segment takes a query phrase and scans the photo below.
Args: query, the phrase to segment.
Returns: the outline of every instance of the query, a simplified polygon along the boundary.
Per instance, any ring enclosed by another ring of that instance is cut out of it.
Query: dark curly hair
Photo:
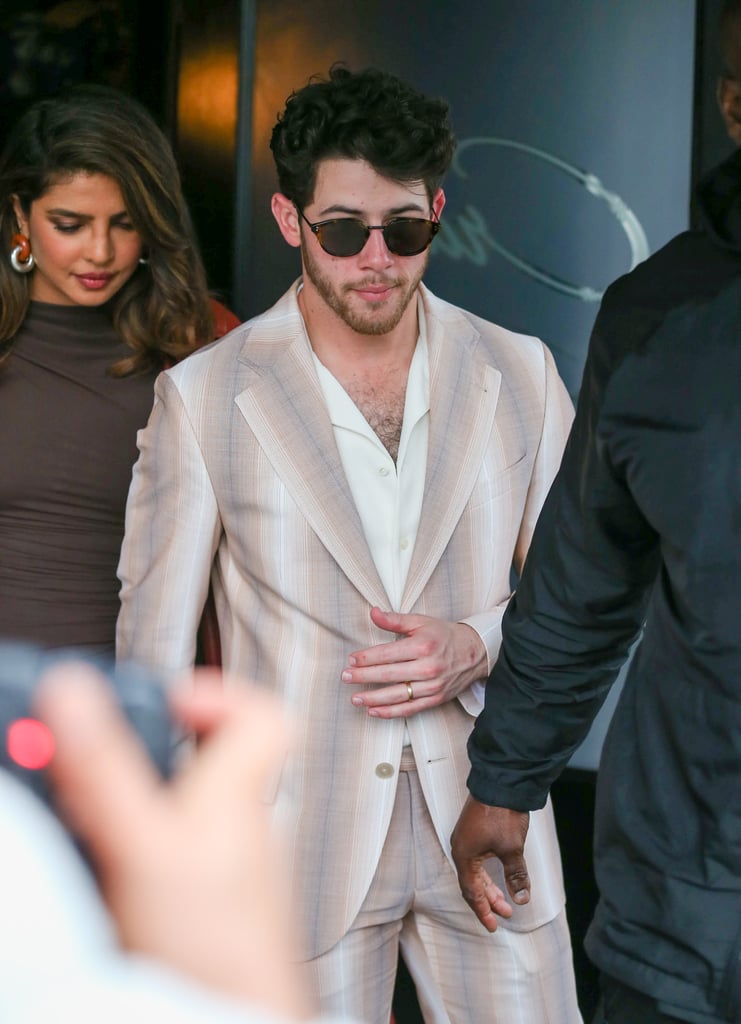
[[[363,160],[388,179],[406,184],[423,181],[431,200],[448,169],[455,149],[448,104],[444,100],[425,96],[397,77],[373,67],[353,73],[342,64],[334,64],[327,79],[315,76],[301,89],[292,93],[272,132],[271,145],[282,193],[302,209],[311,202],[315,188],[318,163],[324,159],[337,157]]]

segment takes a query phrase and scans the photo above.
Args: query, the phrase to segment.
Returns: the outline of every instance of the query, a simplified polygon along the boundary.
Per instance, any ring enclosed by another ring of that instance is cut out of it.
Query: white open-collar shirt
[[[314,358],[344,470],[360,517],[371,554],[389,599],[391,611],[399,609],[420,522],[426,470],[430,406],[429,367],[426,327],[422,301],[418,300],[419,336],[409,369],[400,444],[396,463],[343,387],[314,354]]]

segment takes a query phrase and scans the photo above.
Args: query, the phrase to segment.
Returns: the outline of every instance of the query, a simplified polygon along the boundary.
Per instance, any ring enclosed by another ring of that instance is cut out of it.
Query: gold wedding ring
[[[411,682],[407,682],[406,685],[408,696],[408,700],[410,701],[414,700],[414,693],[413,688]]]

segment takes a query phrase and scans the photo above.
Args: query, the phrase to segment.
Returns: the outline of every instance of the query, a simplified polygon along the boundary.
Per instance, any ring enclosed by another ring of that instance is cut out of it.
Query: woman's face
[[[32,300],[61,305],[99,306],[111,299],[136,271],[142,251],[142,240],[129,219],[118,184],[106,175],[80,172],[55,184],[31,204],[30,217],[25,217],[19,202],[15,201],[15,213],[23,233],[29,237],[36,266],[29,277],[29,293]]]

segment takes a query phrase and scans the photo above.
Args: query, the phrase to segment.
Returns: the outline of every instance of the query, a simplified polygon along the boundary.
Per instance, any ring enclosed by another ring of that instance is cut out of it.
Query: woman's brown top
[[[152,406],[154,373],[118,379],[110,376],[110,366],[129,351],[115,334],[107,310],[33,303],[0,376],[0,638],[32,641],[47,647],[79,647],[109,650],[114,646],[119,586],[116,571],[124,527],[125,504],[133,465],[137,456],[136,433],[146,422]]]

